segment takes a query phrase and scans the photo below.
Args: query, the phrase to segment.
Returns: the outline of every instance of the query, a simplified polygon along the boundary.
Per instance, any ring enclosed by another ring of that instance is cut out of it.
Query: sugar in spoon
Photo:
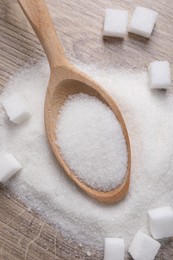
[[[48,59],[50,67],[50,76],[45,101],[45,123],[48,139],[55,156],[69,177],[86,193],[100,202],[109,203],[117,202],[125,197],[128,191],[130,179],[131,155],[129,137],[125,123],[121,113],[115,101],[108,95],[104,89],[91,78],[74,67],[65,57],[64,52],[57,35],[48,10],[44,0],[18,0],[21,7],[42,45]],[[109,106],[116,116],[122,128],[127,147],[128,158],[126,175],[121,185],[112,190],[104,192],[92,188],[79,180],[70,169],[64,160],[56,143],[56,124],[59,112],[61,107],[69,96],[78,93],[84,93],[96,97],[108,106]]]

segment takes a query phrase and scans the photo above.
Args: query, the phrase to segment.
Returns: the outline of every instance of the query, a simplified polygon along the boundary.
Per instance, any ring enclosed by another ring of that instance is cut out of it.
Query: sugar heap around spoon
[[[100,202],[109,203],[117,202],[125,197],[128,191],[130,179],[131,157],[130,144],[128,134],[124,120],[118,107],[111,97],[106,93],[102,87],[89,77],[75,68],[65,57],[63,50],[59,41],[44,0],[18,0],[19,3],[27,18],[40,41],[43,47],[49,62],[50,68],[50,77],[45,102],[45,123],[48,139],[51,147],[57,159],[70,178],[86,193]],[[59,112],[62,106],[67,99],[69,95],[79,94],[82,93],[95,97],[107,105],[113,112],[121,125],[127,148],[127,155],[128,159],[127,164],[127,169],[125,177],[121,185],[112,190],[106,192],[94,189],[78,179],[68,166],[61,154],[59,148],[56,144],[56,123]]]

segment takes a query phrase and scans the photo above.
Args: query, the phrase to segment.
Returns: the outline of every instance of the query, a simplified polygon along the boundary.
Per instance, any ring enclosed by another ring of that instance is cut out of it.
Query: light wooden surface
[[[89,0],[47,0],[47,3],[65,50],[67,56],[73,60],[78,59],[88,64],[95,62],[100,64],[100,67],[103,63],[109,66],[137,67],[135,69],[146,68],[149,62],[155,59],[168,60],[173,67],[173,0],[163,0],[99,0],[95,1]],[[91,257],[87,256],[87,248],[81,248],[72,241],[67,243],[60,233],[38,216],[31,212],[27,212],[27,208],[14,198],[8,195],[9,191],[0,186],[0,259],[9,260],[28,259],[35,260],[46,259],[44,260],[60,259],[64,260],[85,259],[103,259],[103,253],[91,250],[92,254]],[[16,0],[0,0],[0,89],[2,89],[10,77],[20,68],[30,62],[37,62],[40,58],[45,57],[43,51],[34,33],[19,7]],[[159,13],[157,24],[155,28],[154,33],[149,41],[132,35],[126,37],[124,41],[113,39],[102,40],[102,32],[101,34],[104,12],[105,8],[112,7],[110,8],[119,7],[128,9],[131,16],[133,8],[138,4],[143,6],[152,8]],[[162,243],[162,248],[156,260],[169,260],[173,259],[173,241],[170,239]]]

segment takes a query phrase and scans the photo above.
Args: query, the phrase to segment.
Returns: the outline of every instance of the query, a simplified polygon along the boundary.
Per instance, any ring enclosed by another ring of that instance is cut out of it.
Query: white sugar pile
[[[94,67],[89,68],[83,65],[78,66],[99,81],[118,103],[126,122],[130,137],[132,150],[132,162],[131,181],[129,193],[125,199],[119,203],[114,205],[105,205],[98,203],[90,198],[75,186],[59,166],[53,155],[47,142],[44,127],[44,100],[49,74],[49,69],[44,63],[23,71],[9,82],[3,95],[6,96],[17,92],[23,95],[26,99],[30,106],[32,115],[30,119],[19,126],[12,124],[8,119],[3,109],[0,109],[0,120],[1,148],[11,152],[19,160],[23,167],[20,173],[11,180],[8,185],[28,206],[33,208],[62,230],[63,234],[68,235],[84,243],[96,248],[102,247],[104,241],[104,237],[121,237],[125,239],[126,246],[128,246],[135,234],[139,229],[148,234],[147,221],[147,213],[149,209],[169,205],[173,207],[173,98],[173,92],[151,91],[147,83],[147,77],[146,73],[104,69],[98,69]],[[4,98],[1,95],[0,102]]]
[[[60,149],[62,156],[71,170],[72,170],[78,179],[94,189],[105,191],[111,190],[119,186],[123,182],[127,169],[127,149],[120,123],[110,108],[98,99],[82,93],[69,96],[67,100],[61,109],[60,114],[57,120],[57,130],[56,128],[57,143]]]

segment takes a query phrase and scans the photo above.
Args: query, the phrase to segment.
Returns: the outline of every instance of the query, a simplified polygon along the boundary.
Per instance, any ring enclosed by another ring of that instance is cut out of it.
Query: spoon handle
[[[61,66],[67,62],[64,53],[63,49],[59,40],[49,13],[48,9],[44,0],[18,0],[18,2],[36,34],[40,41],[42,45],[48,59],[49,63],[51,69],[58,66]]]

